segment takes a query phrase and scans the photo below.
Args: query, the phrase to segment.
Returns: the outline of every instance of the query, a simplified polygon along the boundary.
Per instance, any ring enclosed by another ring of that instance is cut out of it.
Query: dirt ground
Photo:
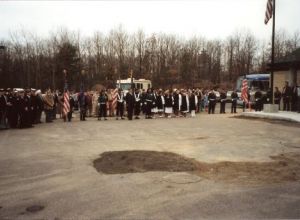
[[[181,118],[144,120],[144,118],[132,121],[110,118],[106,121],[98,121],[94,118],[87,118],[87,121],[81,122],[76,115],[72,123],[65,123],[58,119],[49,124],[40,124],[31,129],[4,130],[0,132],[0,219],[18,219],[22,220],[45,219],[160,219],[168,220],[179,219],[251,219],[274,218],[279,219],[300,218],[300,195],[299,166],[300,144],[299,128],[290,123],[271,123],[260,120],[248,120],[232,118],[233,114],[213,115],[202,113],[193,118]],[[95,169],[94,164],[102,166],[103,170],[99,172]]]
[[[271,156],[272,162],[234,162],[226,161],[215,163],[206,163],[194,160],[174,153],[168,152],[144,151],[115,151],[113,152],[105,152],[101,154],[101,157],[95,160],[94,165],[98,172],[102,172],[106,174],[117,174],[132,173],[154,171],[181,172],[189,172],[214,181],[221,181],[229,183],[242,184],[251,184],[255,185],[288,182],[292,182],[300,180],[300,154],[294,153],[286,154],[282,154],[275,156]]]

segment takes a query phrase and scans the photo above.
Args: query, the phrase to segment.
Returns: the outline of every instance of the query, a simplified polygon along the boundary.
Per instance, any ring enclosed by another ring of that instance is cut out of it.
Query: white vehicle
[[[152,84],[150,80],[142,79],[138,79],[138,80],[133,78],[133,82],[135,90],[136,89],[142,89],[146,90],[150,88],[152,88]],[[117,88],[121,88],[122,90],[126,92],[127,91],[132,87],[131,82],[131,78],[127,78],[129,79],[121,80],[117,80],[116,85]]]

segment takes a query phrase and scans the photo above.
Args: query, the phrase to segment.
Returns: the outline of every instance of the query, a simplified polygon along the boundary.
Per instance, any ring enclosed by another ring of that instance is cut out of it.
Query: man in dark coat
[[[80,119],[81,121],[85,121],[86,119],[85,120],[86,115],[86,111],[88,106],[88,101],[86,95],[83,91],[81,91],[78,96],[78,103],[80,111]]]
[[[297,96],[298,100],[297,98],[298,103],[297,101],[298,109],[298,113],[300,113],[300,86],[298,87],[297,88]]]
[[[7,98],[7,115],[8,121],[10,128],[15,128],[17,127],[18,117],[17,110],[17,106],[16,99],[17,101],[16,93],[11,90],[9,90]]]
[[[6,120],[7,114],[7,98],[5,94],[5,90],[1,88],[0,91],[0,129],[5,129],[9,128],[7,126]]]
[[[31,89],[30,98],[30,108],[31,106],[30,116],[31,124],[35,124],[36,123],[37,107],[37,97],[35,93],[36,91],[35,89]]]
[[[225,114],[225,107],[227,99],[227,97],[226,92],[222,89],[220,93],[220,114]]]
[[[281,95],[282,95],[278,88],[279,87],[275,87],[274,98],[274,103],[277,104],[278,104],[279,108],[280,111],[280,107]]]
[[[148,119],[152,119],[151,114],[151,110],[153,105],[154,99],[154,97],[151,89],[149,88],[147,91],[145,102],[146,108],[145,118]]]
[[[290,101],[292,90],[291,92],[291,87],[290,87],[288,82],[286,81],[282,91],[283,105],[283,111],[290,111]]]
[[[127,113],[128,120],[132,120],[133,113],[135,100],[132,89],[130,89],[126,95],[126,99]]]
[[[180,90],[175,90],[173,98],[174,99],[174,103],[173,107],[174,113],[176,117],[179,117],[180,107],[181,95],[179,91]]]
[[[258,88],[258,92],[257,90],[254,96],[255,98],[255,111],[262,111],[263,105],[262,94],[260,90]]]
[[[70,93],[69,98],[69,102],[70,110],[67,114],[68,123],[69,121],[70,123],[72,119],[72,115],[75,102],[73,97]]]
[[[25,91],[20,91],[20,98],[18,100],[17,107],[18,105],[18,110],[20,117],[20,128],[27,128],[32,127],[30,117],[30,101],[28,97],[24,92]]]
[[[297,101],[298,98],[297,91],[298,93],[297,89],[297,85],[295,82],[293,86],[291,89],[291,111],[296,112],[297,112],[297,103],[298,99]]]
[[[231,109],[231,113],[237,113],[236,109],[237,107],[237,105],[238,95],[236,90],[232,92],[231,96],[232,102]]]
[[[102,118],[103,116],[104,120],[107,120],[107,105],[108,99],[107,95],[106,95],[104,90],[102,90],[99,97],[98,98],[98,103],[99,109],[98,120],[101,120],[101,116]]]
[[[211,90],[208,96],[209,106],[208,114],[213,114],[215,113],[216,99],[216,95],[213,90]]]

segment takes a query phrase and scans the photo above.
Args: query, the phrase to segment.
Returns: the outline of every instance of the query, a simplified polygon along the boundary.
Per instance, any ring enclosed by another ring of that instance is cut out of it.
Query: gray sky
[[[136,31],[140,28],[144,30],[147,34],[155,32],[173,33],[188,38],[194,36],[203,36],[209,39],[219,38],[223,39],[235,31],[251,30],[259,39],[269,39],[271,35],[271,31],[272,21],[267,26],[263,23],[267,0],[199,0],[177,1],[128,1],[124,0],[122,1],[0,1],[0,8],[1,21],[0,30],[0,38],[9,38],[9,32],[21,29],[32,31],[38,35],[46,37],[50,31],[54,31],[60,27],[66,27],[70,30],[80,30],[84,36],[91,36],[96,30],[105,33],[121,24],[123,25],[124,29],[131,33]],[[300,0],[276,0],[276,29],[282,28],[286,30],[291,34],[300,29],[300,17],[299,13],[300,5]]]

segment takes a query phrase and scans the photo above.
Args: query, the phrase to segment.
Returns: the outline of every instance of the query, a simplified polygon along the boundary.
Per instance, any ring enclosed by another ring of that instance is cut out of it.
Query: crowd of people
[[[196,113],[206,111],[210,114],[214,114],[217,102],[220,102],[220,114],[226,114],[225,109],[226,103],[231,104],[231,113],[237,113],[237,102],[239,98],[238,93],[234,90],[228,98],[227,92],[223,89],[216,91],[212,89],[208,90],[198,89],[169,89],[165,90],[159,89],[152,89],[144,90],[138,89],[126,91],[111,89],[98,91],[81,92],[77,93],[69,92],[68,112],[64,115],[63,108],[65,99],[63,93],[58,91],[53,92],[49,88],[43,95],[41,90],[31,89],[6,89],[0,89],[0,123],[1,129],[10,128],[29,128],[36,124],[42,123],[42,111],[45,115],[45,122],[50,123],[58,117],[67,122],[72,121],[74,109],[79,110],[80,121],[85,121],[87,117],[96,117],[100,120],[107,120],[107,117],[113,117],[117,120],[124,120],[126,115],[128,120],[139,119],[143,116],[147,119],[159,118],[186,117],[195,117]],[[283,101],[283,110],[288,110],[297,111],[297,103],[300,105],[297,87],[289,87],[287,82],[281,93],[276,86],[274,94],[274,98],[275,104],[280,104],[282,98]],[[259,89],[254,96],[255,111],[261,111],[264,103],[270,103],[270,92],[265,95]],[[250,100],[250,93],[248,95]]]

